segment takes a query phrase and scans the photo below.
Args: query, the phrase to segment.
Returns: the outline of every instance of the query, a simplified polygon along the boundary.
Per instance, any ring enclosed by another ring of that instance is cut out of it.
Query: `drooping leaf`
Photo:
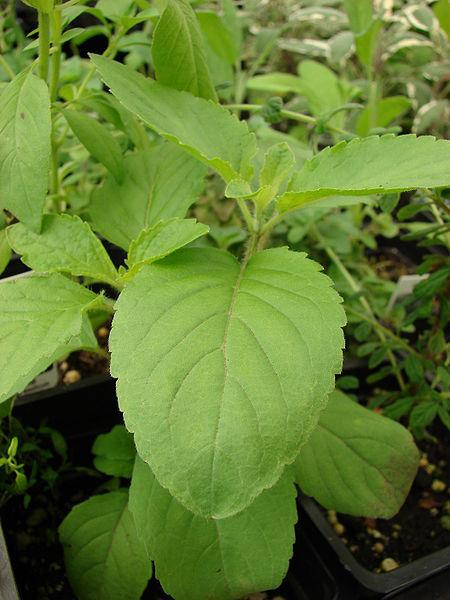
[[[411,435],[406,429],[394,421],[373,412],[357,404],[341,392],[335,391],[330,396],[327,406],[320,416],[317,427],[301,450],[294,464],[297,483],[306,494],[312,496],[324,507],[353,515],[372,517],[390,518],[398,512],[409,491],[418,467],[419,454]]]
[[[128,494],[124,489],[95,496],[75,506],[63,521],[59,529],[60,538],[63,545],[66,569],[70,584],[79,600],[139,600],[152,574],[152,566],[144,545],[137,533],[133,517],[128,508]]]
[[[156,78],[158,82],[170,87],[190,92],[196,96],[208,99],[217,100],[217,96],[211,79],[206,60],[202,34],[195,13],[188,0],[168,0],[164,10],[153,33],[152,55]]]
[[[153,227],[143,230],[137,238],[131,243],[128,254],[127,263],[131,271],[137,273],[144,264],[149,264],[166,256],[179,249],[198,238],[208,233],[209,227],[195,221],[195,219],[183,219],[175,218],[170,220],[160,221]]]
[[[290,184],[289,191],[279,198],[278,206],[281,211],[291,210],[318,199],[333,195],[368,195],[380,193],[390,193],[419,188],[443,187],[450,184],[450,141],[438,140],[431,136],[417,137],[413,135],[396,136],[386,135],[381,137],[373,136],[348,142],[342,142],[331,148],[326,148],[311,160],[306,162]]]
[[[133,0],[97,0],[96,4],[96,8],[99,9],[104,16],[114,21],[127,14],[130,8],[133,3]]]
[[[108,433],[99,435],[94,442],[92,449],[94,455],[94,465],[100,471],[108,475],[119,477],[131,478],[136,454],[135,448],[132,435],[127,431],[123,425],[116,425]]]
[[[119,143],[107,128],[95,119],[81,112],[72,110],[64,110],[63,113],[73,132],[93,157],[105,166],[118,180],[122,179],[124,173],[122,152]]]
[[[150,127],[164,137],[176,142],[185,150],[218,172],[226,181],[240,177],[247,179],[251,177],[252,171],[251,160],[256,152],[256,145],[254,134],[249,132],[247,124],[238,120],[224,108],[202,98],[195,97],[190,94],[163,86],[139,74],[125,66],[101,56],[93,56],[92,59],[103,79],[113,93],[124,106],[139,117]]]
[[[40,230],[43,209],[47,193],[51,146],[50,139],[51,131],[50,102],[48,88],[44,81],[27,70],[19,74],[7,85],[0,98],[0,206],[9,210],[20,220],[35,231]]]
[[[41,233],[37,234],[31,231],[19,223],[8,227],[8,238],[13,249],[22,256],[22,261],[35,271],[46,272],[63,272],[78,276],[83,276],[107,282],[114,285],[118,279],[118,274],[105,249],[100,241],[92,231],[89,225],[78,217],[66,214],[48,214],[44,215]]]
[[[138,531],[145,543],[149,554],[155,562],[156,574],[166,592],[178,600],[197,600],[205,598],[212,600],[233,600],[258,591],[277,587],[286,573],[294,539],[294,525],[296,521],[295,489],[292,483],[292,472],[286,473],[274,487],[263,492],[246,510],[231,518],[220,520],[204,519],[188,511],[159,484],[148,465],[137,457],[130,492],[130,509],[135,519]]]
[[[411,102],[406,96],[392,96],[387,98],[381,99],[377,104],[375,127],[386,127],[392,123],[397,118],[409,110],[411,106]],[[359,136],[363,137],[368,134],[370,129],[369,116],[369,110],[367,106],[365,109],[361,111],[358,117],[356,127],[356,131]]]
[[[140,152],[127,156],[124,161],[125,175],[124,179],[120,184],[112,177],[108,177],[102,186],[93,192],[88,210],[90,221],[94,229],[110,241],[127,250],[131,242],[138,237],[142,230],[151,227],[160,221],[178,217],[184,217],[189,207],[199,196],[203,188],[205,169],[203,165],[171,143],[164,143],[144,152]]]
[[[198,11],[196,15],[202,30],[211,48],[218,56],[229,64],[233,66],[238,58],[238,50],[236,42],[232,34],[225,25],[222,18],[216,12],[206,11]]]
[[[278,248],[257,253],[242,270],[233,256],[218,249],[181,249],[153,265],[144,266],[120,296],[110,339],[113,375],[118,378],[117,391],[127,428],[134,433],[138,452],[151,467],[159,481],[186,507],[202,516],[220,518],[231,516],[248,506],[261,491],[277,482],[285,465],[292,461],[312,431],[334,381],[334,374],[341,369],[343,339],[341,327],[346,320],[338,296],[318,265],[301,254]]]
[[[76,337],[81,335],[85,323],[83,319],[86,310],[94,307],[99,298],[92,292],[58,274],[50,274],[22,278],[0,284],[0,402],[23,390],[26,385],[37,375],[49,366],[62,350],[64,346],[71,343]]]

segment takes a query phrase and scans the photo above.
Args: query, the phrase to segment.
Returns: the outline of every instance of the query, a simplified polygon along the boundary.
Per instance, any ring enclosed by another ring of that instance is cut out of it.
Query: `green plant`
[[[95,497],[76,507],[61,526],[69,577],[79,598],[140,598],[155,562],[159,580],[175,598],[237,598],[254,591],[277,586],[284,575],[292,549],[296,515],[294,482],[326,507],[358,515],[389,517],[399,509],[410,487],[419,456],[408,430],[334,392],[334,376],[341,370],[345,317],[340,298],[318,263],[285,248],[268,248],[272,229],[292,212],[312,206],[347,205],[349,197],[449,186],[450,143],[430,137],[385,135],[337,143],[298,167],[289,145],[281,141],[259,155],[256,139],[245,123],[218,104],[195,14],[186,0],[169,0],[153,32],[153,64],[157,81],[111,59],[123,34],[112,36],[105,56],[95,56],[80,86],[62,107],[59,101],[59,3],[53,8],[52,52],[48,52],[47,7],[41,4],[39,79],[29,67],[9,83],[1,95],[0,127],[6,140],[0,151],[1,194],[4,207],[20,221],[7,227],[9,244],[36,273],[29,277],[0,284],[0,400],[8,400],[58,357],[75,348],[97,348],[89,314],[99,309],[114,317],[110,343],[112,373],[117,379],[118,402],[138,450],[130,488]],[[208,233],[206,226],[184,216],[203,188],[207,168],[223,178],[226,196],[235,199],[249,237],[241,260],[227,251],[202,246],[183,248]],[[87,179],[92,195],[77,212],[76,194],[68,192],[81,162],[70,160],[75,148],[69,144],[67,171],[63,161],[68,127],[96,161]],[[115,97],[97,90],[95,112],[109,115],[110,126],[93,120],[85,91],[96,70]],[[124,452],[118,458],[102,443],[107,462],[116,461],[114,475],[129,477],[134,450],[125,431]],[[125,264],[116,269],[95,231],[127,252]],[[125,15],[117,19],[117,30],[136,16],[131,2],[126,2]],[[49,56],[54,59],[49,91],[46,79]],[[93,282],[105,285],[99,294],[89,289]],[[174,61],[186,54],[182,73]],[[165,51],[175,58],[167,63]]]

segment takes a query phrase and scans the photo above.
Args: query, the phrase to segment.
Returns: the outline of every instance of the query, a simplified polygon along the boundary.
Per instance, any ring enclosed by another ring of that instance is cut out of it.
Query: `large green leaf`
[[[176,217],[184,217],[188,208],[199,196],[203,188],[203,179],[206,171],[203,165],[173,144],[167,142],[148,151],[128,155],[124,160],[125,176],[120,184],[111,175],[107,178],[103,186],[94,190],[88,210],[92,227],[110,241],[127,250],[132,240],[138,237],[142,230],[152,226],[160,221]]]
[[[183,219],[175,218],[169,220],[161,221],[152,227],[148,229],[143,230],[138,237],[131,243],[126,261],[131,271],[135,273],[145,264],[149,264],[166,256],[177,250],[198,238],[208,233],[209,227],[203,224],[195,222],[195,219]]]
[[[397,136],[385,135],[381,137],[375,136],[340,143],[333,147],[328,147],[312,159],[306,162],[290,184],[289,191],[278,199],[278,208],[282,211],[291,210],[318,199],[333,195],[366,195],[397,192],[419,188],[444,187],[450,185],[450,142],[429,136],[417,137],[413,135]]]
[[[110,476],[130,478],[132,474],[136,453],[132,435],[126,429],[123,425],[116,425],[107,433],[99,435],[94,442],[92,449],[94,456],[94,465],[100,471]]]
[[[70,110],[64,110],[63,113],[72,130],[91,155],[101,163],[120,181],[123,177],[123,158],[121,149],[119,143],[109,130],[95,119],[81,112]]]
[[[390,518],[398,512],[409,491],[418,467],[419,454],[411,435],[406,429],[394,421],[362,407],[341,392],[335,391],[330,397],[327,406],[320,416],[318,425],[297,458],[295,464],[296,482],[305,493],[312,496],[325,507],[353,515],[373,517]]]
[[[49,92],[45,82],[35,76],[29,70],[20,74],[10,82],[1,95],[0,100],[0,207],[6,208],[33,230],[39,231],[48,184],[51,144],[50,145],[51,125]]]
[[[92,231],[89,225],[78,217],[66,214],[56,215],[44,215],[41,233],[37,234],[31,231],[19,223],[8,227],[8,238],[13,249],[22,256],[22,261],[34,270],[42,272],[63,272],[79,276],[84,276],[103,281],[115,285],[118,278],[118,274],[102,244]]]
[[[98,297],[92,292],[58,274],[53,274],[21,278],[0,284],[0,403],[21,390],[38,374],[47,368],[62,350],[63,346],[68,344],[83,333],[84,321],[84,312],[98,303]]]
[[[125,66],[101,56],[93,56],[92,60],[99,71],[104,81],[122,104],[129,110],[137,115],[149,126],[163,136],[178,143],[188,152],[215,170],[227,181],[237,177],[250,178],[252,173],[251,160],[256,152],[256,144],[254,134],[250,133],[246,122],[241,122],[224,108],[202,98],[198,98],[187,93],[163,86],[139,74]]]
[[[105,494],[94,496],[73,508],[64,520],[59,529],[60,538],[63,545],[67,575],[78,600],[139,600],[152,574],[152,566],[144,545],[137,533],[133,517],[128,508],[128,493],[123,489]]]
[[[187,0],[168,0],[164,10],[153,33],[152,55],[156,78],[160,83],[179,90],[184,90],[203,98],[217,100],[217,96],[211,79],[206,60],[202,33],[194,11]]]
[[[294,527],[297,517],[295,498],[295,489],[292,483],[292,472],[286,473],[274,487],[262,493],[246,510],[231,518],[220,520],[204,519],[188,511],[159,484],[147,464],[137,457],[130,492],[130,509],[135,519],[138,531],[145,542],[150,556],[155,561],[156,573],[166,592],[178,600],[234,600],[265,589],[272,589],[278,586],[286,573],[294,539]]]
[[[110,339],[113,375],[118,378],[117,391],[127,428],[134,433],[138,452],[151,467],[161,484],[189,509],[203,516],[228,517],[247,507],[255,497],[278,480],[286,464],[292,462],[313,429],[334,383],[334,374],[341,369],[343,338],[341,326],[346,322],[340,299],[326,276],[320,273],[320,266],[303,255],[280,248],[257,253],[243,270],[234,257],[223,250],[193,248],[181,250],[154,264],[144,266],[120,296]]]

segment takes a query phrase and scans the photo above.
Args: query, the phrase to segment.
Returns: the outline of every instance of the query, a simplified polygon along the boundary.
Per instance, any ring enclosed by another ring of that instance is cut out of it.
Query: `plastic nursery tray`
[[[450,547],[447,547],[388,573],[376,574],[363,567],[354,557],[332,528],[316,502],[310,498],[302,495],[300,500],[302,507],[321,534],[338,559],[344,570],[358,583],[361,590],[360,595],[351,596],[352,600],[359,598],[395,598],[408,600],[418,598],[425,600],[450,600]],[[432,595],[433,584],[429,578],[433,578],[433,583],[437,574],[440,574],[435,587],[441,591],[435,592],[439,595]],[[424,582],[420,587],[424,595],[416,596],[417,585]],[[446,585],[444,593],[442,586],[443,581]]]

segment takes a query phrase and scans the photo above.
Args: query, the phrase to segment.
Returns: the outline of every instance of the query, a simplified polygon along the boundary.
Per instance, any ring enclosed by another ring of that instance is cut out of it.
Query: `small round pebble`
[[[330,524],[335,524],[338,522],[337,518],[336,511],[332,510],[329,510],[327,514],[327,518]]]
[[[64,373],[69,369],[69,365],[67,361],[64,361],[60,363],[59,368],[62,373]]]
[[[373,545],[373,549],[376,553],[381,554],[384,550],[384,544],[380,543],[382,542],[378,542]]]
[[[426,468],[424,467],[428,466],[429,462],[426,456],[422,456],[419,462],[419,466],[423,468]]]
[[[367,529],[367,530],[370,535],[376,539],[379,539],[383,537],[381,533],[381,532],[377,531],[379,530],[373,529]]]
[[[105,327],[104,328],[103,326],[98,329],[97,333],[99,338],[105,339],[107,338],[109,334],[109,330]]]
[[[431,508],[429,512],[430,512],[431,516],[437,516],[439,513],[438,509],[436,507],[432,507],[434,508]]]
[[[72,384],[80,380],[81,379],[81,375],[79,371],[73,369],[66,372],[63,378],[63,382],[66,384]]]
[[[334,532],[335,531],[338,535],[342,535],[345,531],[345,526],[338,522],[333,525]]]
[[[383,560],[381,564],[381,569],[385,572],[389,572],[394,570],[398,568],[399,564],[392,558],[388,557]]]
[[[443,492],[446,488],[447,487],[445,483],[442,481],[438,479],[434,479],[431,486],[432,490],[436,492]]]

